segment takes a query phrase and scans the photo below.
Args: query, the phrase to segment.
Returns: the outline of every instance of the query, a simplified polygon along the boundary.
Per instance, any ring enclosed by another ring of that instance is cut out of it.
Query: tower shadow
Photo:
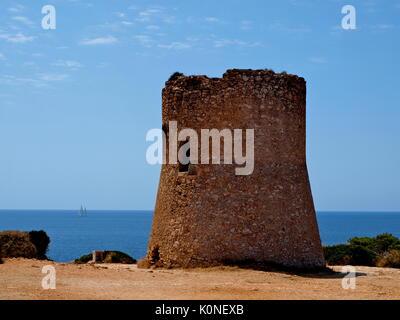
[[[280,273],[288,275],[294,275],[307,278],[332,279],[341,279],[346,276],[349,278],[356,277],[367,276],[367,273],[355,272],[353,276],[348,273],[344,273],[340,272],[334,270],[328,266],[317,268],[313,268],[309,269],[305,268],[301,268],[289,267],[270,262],[257,262],[251,261],[235,262],[231,262],[227,261],[222,264],[225,266],[236,267],[242,269],[258,271]]]

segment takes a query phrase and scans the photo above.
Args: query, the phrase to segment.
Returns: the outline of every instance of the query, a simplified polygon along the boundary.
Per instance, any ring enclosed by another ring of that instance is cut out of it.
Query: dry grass
[[[36,248],[32,242],[31,242],[29,237],[29,233],[25,232],[17,231],[4,231],[0,233],[0,256],[12,258],[12,257],[37,258],[37,252]]]
[[[400,268],[400,250],[391,250],[388,252],[381,258],[377,261],[377,266],[380,267]]]

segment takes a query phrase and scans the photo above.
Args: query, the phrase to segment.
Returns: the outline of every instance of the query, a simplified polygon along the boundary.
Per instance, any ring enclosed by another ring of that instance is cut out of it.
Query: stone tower
[[[325,265],[306,165],[305,148],[306,83],[303,78],[285,73],[277,74],[268,70],[243,70],[233,69],[226,72],[222,78],[209,78],[205,76],[183,76],[168,82],[162,93],[162,119],[163,129],[167,134],[170,121],[177,121],[177,129],[191,128],[197,131],[204,129],[254,129],[254,172],[250,175],[236,175],[233,164],[190,164],[190,169],[182,170],[182,164],[163,164],[161,173],[151,234],[146,258],[147,264],[168,267],[198,267],[218,265],[227,262],[255,261],[302,268],[317,268]]]

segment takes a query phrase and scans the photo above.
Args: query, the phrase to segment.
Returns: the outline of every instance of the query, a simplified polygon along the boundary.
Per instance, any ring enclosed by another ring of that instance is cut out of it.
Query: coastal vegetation
[[[347,244],[341,244],[324,247],[324,254],[326,262],[330,265],[357,265],[370,266],[385,267],[400,268],[400,239],[390,234],[387,233],[378,235],[375,237],[358,237],[350,238]]]
[[[341,244],[323,247],[325,259],[328,265],[344,265],[386,267],[395,268],[400,268],[400,238],[388,233],[384,233],[373,237],[356,237],[350,238],[346,244]],[[44,230],[27,232],[19,231],[6,231],[0,232],[0,264],[3,262],[1,258],[15,258],[19,257],[31,259],[39,259],[44,260],[48,259],[46,255],[50,241],[50,239]],[[136,259],[121,251],[104,251],[102,263],[112,263],[133,264],[137,263]],[[75,260],[75,263],[82,264],[92,261],[92,253],[83,256]]]
[[[93,256],[92,254],[88,254],[81,256],[81,257],[77,259],[76,258],[74,262],[78,264],[83,264],[87,263],[91,261]]]
[[[43,259],[41,260],[48,259],[46,255],[50,241],[50,239],[46,233],[45,231],[41,230],[39,231],[30,231],[29,234],[29,238],[36,248],[37,252],[38,259]]]
[[[0,233],[0,257],[6,258],[23,257],[23,258],[40,259],[44,260],[47,259],[46,254],[50,240],[45,231],[33,231],[29,232],[15,231],[4,231]]]
[[[184,74],[179,72],[177,72],[173,73],[169,78],[168,81],[172,81],[176,80],[181,77],[185,75]]]
[[[130,264],[134,264],[138,261],[125,253],[120,251],[104,251],[104,258],[102,262],[105,263],[115,263]],[[75,263],[80,264],[84,264],[89,262],[92,261],[92,254],[87,254],[80,257],[81,258],[75,260]]]

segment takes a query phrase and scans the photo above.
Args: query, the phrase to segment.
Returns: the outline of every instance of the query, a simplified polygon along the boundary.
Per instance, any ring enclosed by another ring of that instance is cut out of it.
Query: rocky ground
[[[342,280],[341,267],[331,267],[339,273],[333,274],[295,274],[272,271],[261,271],[232,267],[223,267],[204,269],[178,270],[155,270],[139,269],[134,265],[101,264],[91,265],[78,265],[71,263],[61,263],[24,259],[5,259],[4,264],[0,264],[0,299],[394,299],[400,299],[400,269],[365,267],[357,267],[356,286],[354,290],[346,290],[342,288]],[[42,290],[42,280],[44,276],[41,269],[46,265],[51,265],[55,267],[57,281],[55,290]]]

